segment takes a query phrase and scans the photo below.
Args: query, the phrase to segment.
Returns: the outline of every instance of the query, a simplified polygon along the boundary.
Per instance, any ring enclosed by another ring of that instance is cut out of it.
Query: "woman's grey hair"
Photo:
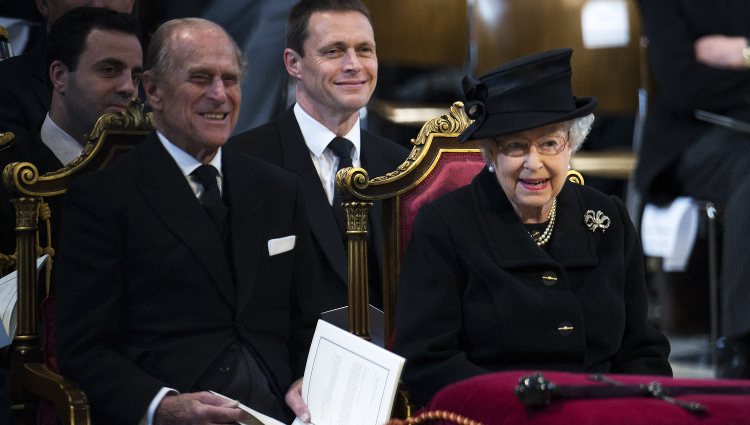
[[[582,146],[592,127],[595,118],[593,113],[583,116],[562,122],[563,125],[567,127],[567,131],[569,135],[569,141],[573,154]],[[483,156],[488,163],[491,160],[490,155],[490,148],[496,145],[496,141],[490,138],[474,140],[475,144],[480,148]]]
[[[151,73],[158,77],[172,73],[176,67],[174,55],[170,54],[169,47],[172,34],[180,28],[191,27],[211,26],[216,28],[226,35],[232,44],[240,71],[240,82],[244,79],[248,65],[243,53],[234,40],[221,26],[212,21],[201,18],[181,18],[171,20],[166,22],[159,27],[151,38],[147,54],[147,66]]]
[[[593,113],[592,113],[585,116],[573,119],[565,122],[568,126],[569,134],[569,143],[571,143],[572,152],[575,153],[581,147],[591,130],[595,118]]]

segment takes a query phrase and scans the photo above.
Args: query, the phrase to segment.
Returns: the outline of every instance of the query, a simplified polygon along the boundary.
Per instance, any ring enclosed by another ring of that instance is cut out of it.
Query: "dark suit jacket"
[[[700,64],[695,60],[693,43],[700,37],[711,34],[720,34],[750,38],[750,25],[746,24],[750,12],[750,2],[743,0],[724,0],[718,3],[711,0],[659,0],[643,2],[644,30],[649,39],[648,56],[652,76],[657,86],[649,95],[650,101],[639,159],[639,163],[635,178],[640,191],[655,201],[664,196],[672,199],[679,190],[671,179],[674,167],[686,148],[716,126],[695,119],[693,113],[697,108],[750,121],[750,72],[743,70],[723,70]],[[732,152],[727,152],[729,161]]]
[[[10,58],[0,62],[0,132],[12,131],[20,138],[32,138],[40,129],[50,105],[52,93],[51,85],[47,82],[46,49],[46,43],[42,42],[26,54]]]
[[[69,188],[55,283],[59,300],[58,339],[59,364],[63,373],[79,383],[88,396],[95,414],[105,423],[136,424],[159,389],[164,386],[183,392],[198,390],[194,385],[212,362],[239,342],[249,348],[265,371],[274,393],[282,399],[291,382],[303,375],[306,358],[321,304],[318,300],[319,272],[314,256],[305,214],[302,185],[297,177],[261,161],[225,149],[223,156],[224,196],[230,211],[232,261],[227,260],[221,239],[173,159],[153,135],[104,170],[79,177]],[[296,235],[294,249],[269,256],[269,240]]]
[[[622,202],[587,187],[567,183],[558,196],[557,219],[547,250],[536,247],[492,173],[482,171],[471,184],[422,207],[415,222],[398,284],[395,351],[407,358],[403,377],[407,388],[418,403],[424,403],[445,385],[486,372],[510,369],[547,369],[572,371],[650,374],[672,374],[668,361],[669,345],[666,339],[648,320],[643,259],[638,237]],[[600,211],[612,221],[606,232],[589,230],[582,220],[587,210]],[[573,327],[572,332],[559,331],[566,324]]]
[[[324,279],[329,300],[326,308],[335,308],[347,305],[347,260],[345,248],[331,207],[312,161],[292,108],[290,108],[275,121],[231,138],[228,143],[230,147],[280,166],[300,176],[304,184],[307,202],[306,206],[313,235],[322,266]],[[371,177],[379,176],[396,169],[406,158],[408,154],[407,150],[391,141],[365,131],[361,131],[361,163]],[[382,225],[382,208],[379,202],[375,202],[370,214],[371,233],[378,267],[371,267],[371,300],[380,300],[379,274],[381,259],[382,236],[380,232]]]

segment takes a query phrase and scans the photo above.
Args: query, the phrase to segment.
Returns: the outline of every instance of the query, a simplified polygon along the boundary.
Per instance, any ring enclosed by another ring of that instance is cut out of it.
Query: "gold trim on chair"
[[[343,193],[364,200],[379,200],[394,195],[378,188],[384,187],[400,180],[405,176],[414,172],[415,168],[422,162],[427,154],[427,150],[435,137],[450,138],[455,138],[473,122],[466,115],[463,109],[463,102],[457,101],[450,108],[449,114],[444,114],[425,123],[415,139],[411,139],[412,149],[406,160],[393,171],[381,176],[370,179],[368,174],[363,168],[347,168],[340,170],[337,174],[337,186],[343,189]],[[448,150],[455,152],[468,152],[478,150],[470,141],[462,145],[457,144]],[[417,183],[401,188],[399,194],[405,192],[414,187]],[[428,170],[432,170],[439,155],[434,155]]]
[[[103,164],[107,164],[115,157],[125,151],[129,150],[132,144],[132,136],[142,134],[145,138],[152,130],[151,117],[150,113],[143,116],[143,104],[139,102],[132,102],[125,112],[114,114],[105,114],[98,119],[91,133],[85,137],[88,141],[80,155],[68,164],[59,170],[41,175],[33,164],[26,162],[18,162],[9,164],[3,171],[3,180],[9,191],[28,196],[52,196],[64,193],[70,182],[72,173],[85,172],[100,168]],[[117,136],[126,134],[130,137],[123,143]],[[102,155],[99,151],[105,151]],[[106,147],[104,142],[107,138]]]
[[[4,133],[0,133],[0,150],[1,150],[10,145],[10,143],[14,140],[15,136],[13,132],[2,132]]]

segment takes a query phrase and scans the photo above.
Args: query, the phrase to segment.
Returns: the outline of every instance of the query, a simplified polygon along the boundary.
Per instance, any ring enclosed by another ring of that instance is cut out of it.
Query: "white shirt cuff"
[[[166,387],[162,387],[152,400],[143,419],[139,424],[153,425],[155,413],[160,403],[164,397],[171,393],[174,394],[179,394],[179,392],[173,389]]]

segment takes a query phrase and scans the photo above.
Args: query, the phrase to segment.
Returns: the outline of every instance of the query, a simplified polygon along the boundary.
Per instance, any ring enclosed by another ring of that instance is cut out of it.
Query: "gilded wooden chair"
[[[394,325],[395,293],[401,259],[411,232],[411,224],[420,206],[451,190],[469,183],[485,164],[478,148],[469,142],[462,144],[458,143],[457,137],[471,122],[465,114],[462,102],[455,102],[448,113],[425,123],[416,138],[411,140],[412,149],[407,159],[395,170],[383,176],[370,177],[365,169],[359,168],[342,169],[337,175],[337,187],[341,192],[347,219],[349,299],[349,324],[351,332],[364,337],[369,337],[369,311],[367,307],[368,270],[367,257],[368,212],[374,201],[383,201],[383,247],[382,282],[384,306],[384,340],[388,343]]]
[[[75,383],[57,373],[54,349],[54,297],[47,297],[42,308],[38,298],[37,258],[45,253],[51,256],[46,265],[46,290],[49,295],[49,281],[54,250],[51,244],[50,210],[47,201],[64,194],[69,184],[78,175],[104,167],[120,154],[128,150],[152,131],[150,114],[143,115],[142,104],[133,103],[126,113],[103,115],[97,122],[81,155],[60,170],[41,175],[34,164],[23,162],[10,163],[3,171],[3,182],[9,193],[16,212],[16,252],[9,257],[16,263],[18,292],[17,299],[17,331],[9,351],[9,360],[11,372],[11,409],[14,422],[20,424],[47,423],[49,418],[37,414],[54,412],[54,416],[63,424],[90,424],[90,416],[87,398]],[[47,227],[46,247],[40,245],[38,229],[41,222]],[[40,315],[44,317],[44,335],[40,337]]]
[[[457,140],[458,135],[471,123],[464,111],[462,102],[456,102],[451,107],[449,113],[430,120],[425,123],[416,138],[411,140],[412,149],[405,162],[386,175],[370,178],[366,170],[359,168],[348,168],[340,170],[337,175],[337,189],[341,192],[347,219],[349,303],[349,331],[366,339],[370,338],[370,311],[368,307],[368,270],[367,257],[368,213],[374,201],[383,201],[383,247],[382,282],[384,306],[384,342],[389,345],[394,324],[396,289],[402,257],[411,232],[411,225],[420,206],[449,191],[469,183],[485,164],[479,149],[470,142],[460,144]],[[407,392],[402,387],[398,392],[392,416],[398,418],[410,417],[412,409]]]

